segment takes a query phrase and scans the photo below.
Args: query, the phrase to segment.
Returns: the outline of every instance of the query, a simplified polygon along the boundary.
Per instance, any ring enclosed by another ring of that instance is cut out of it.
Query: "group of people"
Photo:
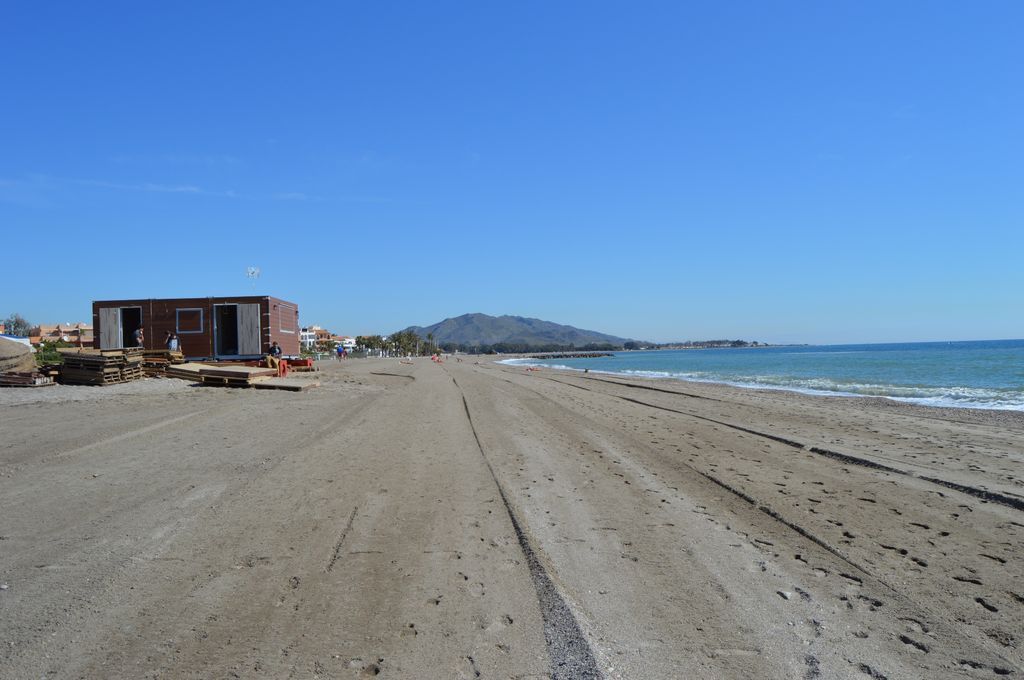
[[[176,333],[169,331],[165,331],[164,347],[169,351],[180,351],[180,342]],[[144,348],[145,338],[144,327],[140,326],[132,332],[133,347]]]

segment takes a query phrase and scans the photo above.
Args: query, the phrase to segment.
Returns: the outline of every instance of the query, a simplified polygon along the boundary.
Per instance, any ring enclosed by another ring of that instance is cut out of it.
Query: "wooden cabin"
[[[133,332],[140,326],[144,328],[144,348],[163,350],[166,332],[170,331],[178,335],[181,350],[188,359],[254,359],[266,354],[272,342],[277,340],[285,357],[298,356],[300,352],[300,336],[297,304],[268,296],[237,296],[233,297],[116,300],[93,301],[94,346],[105,350],[133,346]]]

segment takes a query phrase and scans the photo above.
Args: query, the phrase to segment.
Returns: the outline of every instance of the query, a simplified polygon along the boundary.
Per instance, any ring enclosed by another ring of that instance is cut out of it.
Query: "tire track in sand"
[[[847,464],[879,470],[917,479],[957,491],[965,494],[1024,512],[1024,499],[980,488],[949,481],[882,464],[873,460],[806,444],[776,435],[758,431],[720,420],[620,395],[600,393],[642,406],[686,416],[705,421],[778,442],[794,448],[812,453]],[[702,399],[710,398],[685,393],[645,386],[632,385],[607,380],[584,378],[623,387],[636,388]],[[553,382],[590,392],[595,392],[588,388],[568,382],[541,375],[540,377]]]
[[[63,451],[55,455],[43,458],[41,462],[47,463],[55,459],[70,457],[95,448],[140,436],[192,418],[198,415],[211,412],[209,411],[196,411],[167,419],[139,428],[74,448]]]
[[[460,394],[468,421],[479,451],[497,488],[526,560],[537,595],[544,624],[544,633],[550,658],[552,677],[556,680],[600,680],[602,676],[592,651],[574,615],[539,559],[520,523],[487,456],[475,426],[464,391],[455,379],[449,374]]]
[[[909,609],[915,609],[936,621],[951,625],[950,632],[958,630],[950,617],[942,615],[932,604],[919,601],[914,595],[878,574],[872,566],[854,558],[816,533],[793,521],[775,508],[723,479],[679,459],[678,464],[740,499],[751,507],[824,550],[850,567],[850,572],[835,572],[838,576],[862,587],[868,580],[888,590],[895,598]],[[641,406],[691,417],[778,442],[784,445],[855,465],[859,462],[870,463],[862,467],[878,469],[941,484],[941,480],[929,479],[863,459],[847,460],[846,454],[838,454],[726,422],[621,395],[611,394],[542,375],[536,376],[565,387],[570,387],[612,399],[618,399]],[[960,667],[991,672],[997,676],[1009,675],[1016,672],[1014,665],[1001,650],[988,648],[984,638],[971,634],[969,638],[979,645],[979,653],[985,651],[990,658],[979,662],[967,656],[955,659]],[[502,381],[518,389],[529,391],[540,399],[557,403],[551,396],[544,394],[534,387],[502,377]],[[923,649],[904,633],[896,638],[902,643],[920,652],[928,653],[927,645]],[[988,611],[996,611],[989,602],[977,597],[974,602]],[[806,677],[822,677],[812,674],[813,665]],[[1000,557],[984,556],[1002,562]],[[879,673],[870,676],[881,678],[886,677]],[[1022,599],[1010,592],[1019,603]],[[955,623],[962,623],[962,619],[955,619]],[[955,489],[973,495],[963,489]]]

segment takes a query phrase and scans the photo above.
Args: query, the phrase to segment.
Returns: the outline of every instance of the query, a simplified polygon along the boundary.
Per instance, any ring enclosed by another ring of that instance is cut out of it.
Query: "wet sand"
[[[320,387],[300,394],[190,387],[172,380],[102,388],[50,388],[0,392],[0,586],[0,677],[13,677],[520,678],[524,677],[693,678],[996,678],[1023,672],[1024,419],[1021,414],[917,408],[882,400],[827,398],[666,381],[645,381],[514,367],[464,362],[361,360],[325,364]]]

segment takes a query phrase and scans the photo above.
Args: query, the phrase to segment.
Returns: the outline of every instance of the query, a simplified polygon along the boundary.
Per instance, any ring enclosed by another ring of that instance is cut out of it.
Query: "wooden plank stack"
[[[277,377],[277,370],[260,366],[249,366],[238,363],[209,364],[190,362],[169,366],[166,371],[166,376],[210,386],[288,390],[293,391],[300,391],[321,385],[318,381],[298,380]]]
[[[41,387],[55,384],[52,378],[37,371],[21,371],[17,372],[9,372],[0,374],[0,387]]]
[[[207,366],[205,364],[192,362],[187,362],[180,364],[173,364],[166,367],[164,375],[169,378],[175,378],[192,382],[201,382],[201,377],[198,370]]]
[[[199,369],[200,378],[204,385],[235,387],[253,387],[257,382],[278,376],[277,369],[239,365],[218,365],[216,366],[205,366]]]
[[[160,350],[144,350],[144,358],[142,366],[144,374],[148,377],[163,377],[167,374],[167,370],[171,365],[185,364],[185,359],[182,351]]]
[[[64,362],[61,368],[61,382],[68,384],[97,385],[108,385],[133,381],[143,377],[142,365],[144,357],[142,348],[126,348],[113,350],[83,349],[60,349]]]

